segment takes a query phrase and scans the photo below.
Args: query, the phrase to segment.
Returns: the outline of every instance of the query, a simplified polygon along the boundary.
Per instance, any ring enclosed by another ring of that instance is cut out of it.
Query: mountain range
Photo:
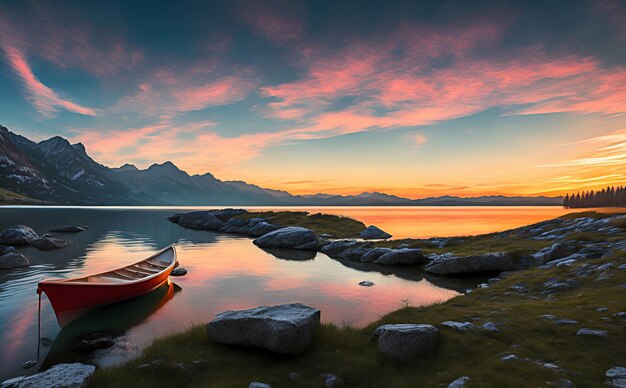
[[[154,164],[143,170],[129,163],[117,168],[111,168],[94,161],[81,143],[71,144],[68,140],[58,136],[36,143],[0,125],[0,203],[23,203],[87,205],[153,205],[278,206],[451,206],[459,205],[476,206],[537,205],[562,205],[562,197],[522,197],[488,196],[465,198],[451,196],[411,199],[375,192],[344,196],[326,194],[304,195],[293,195],[285,191],[268,189],[241,181],[223,181],[208,173],[201,175],[190,175],[168,161],[161,164]]]

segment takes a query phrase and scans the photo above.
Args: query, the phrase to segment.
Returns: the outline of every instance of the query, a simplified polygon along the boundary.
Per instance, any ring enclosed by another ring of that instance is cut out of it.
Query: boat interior
[[[168,268],[175,259],[174,249],[168,248],[156,255],[139,262],[120,268],[110,271],[85,277],[67,280],[68,282],[89,283],[126,283],[142,279],[159,273]]]

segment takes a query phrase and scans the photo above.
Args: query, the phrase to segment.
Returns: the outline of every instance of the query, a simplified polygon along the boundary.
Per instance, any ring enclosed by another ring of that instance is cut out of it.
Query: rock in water
[[[371,225],[361,232],[360,232],[359,236],[363,239],[367,240],[370,239],[387,239],[392,237],[391,235],[385,232],[379,228],[373,225]]]
[[[29,261],[23,254],[14,252],[10,252],[0,256],[0,269],[10,269],[15,268],[26,267],[30,265]]]
[[[15,245],[27,245],[40,237],[37,234],[33,229],[28,226],[24,225],[16,225],[12,227],[5,230],[0,233],[0,244]]]
[[[187,270],[185,268],[179,267],[177,268],[176,268],[171,272],[170,276],[183,276],[187,274]]]
[[[254,240],[253,243],[259,247],[264,248],[283,248],[304,249],[313,250],[317,249],[317,238],[312,230],[300,227],[292,226],[279,229],[268,233]]]
[[[13,378],[5,381],[0,384],[0,388],[26,388],[35,387],[58,388],[81,388],[86,386],[89,380],[95,371],[95,367],[91,365],[87,365],[79,363],[61,363],[43,372],[35,374],[31,376],[22,376]]]
[[[169,219],[186,228],[198,230],[217,230],[223,226],[223,222],[212,213],[208,211],[192,211],[194,212],[185,213],[173,216]]]
[[[391,358],[402,361],[408,361],[419,355],[423,355],[433,350],[439,338],[439,332],[433,325],[419,324],[389,324],[378,327],[373,334],[378,341],[378,348],[381,353]]]
[[[219,343],[246,346],[253,346],[284,354],[299,354],[305,352],[311,344],[320,320],[320,310],[297,303],[267,307],[263,306],[248,310],[228,311],[218,314],[215,319],[206,326],[207,336],[213,341]]]
[[[249,235],[253,237],[259,237],[264,235],[275,230],[282,228],[281,226],[276,225],[268,223],[269,222],[262,221],[252,227],[248,232]]]
[[[76,233],[81,232],[86,230],[86,228],[77,226],[69,225],[62,225],[64,226],[60,226],[50,229],[51,232],[60,233]]]
[[[337,257],[346,250],[354,248],[361,246],[361,243],[355,240],[337,240],[329,243],[323,246],[319,251],[331,257]]]
[[[360,286],[369,287],[374,286],[375,284],[374,282],[370,281],[362,281],[358,283]]]
[[[476,255],[460,257],[447,255],[438,257],[425,266],[427,272],[443,275],[474,273],[497,271],[502,271],[513,270],[517,267],[512,257],[506,253],[488,253]]]
[[[427,260],[422,253],[421,249],[415,249],[406,248],[402,249],[396,249],[382,255],[375,260],[374,261],[375,264],[389,265],[408,264],[422,264],[428,261]]]
[[[360,257],[360,261],[363,262],[371,263],[373,262],[381,256],[385,254],[394,251],[390,248],[374,248],[372,249],[371,249]]]
[[[40,250],[51,250],[60,249],[69,246],[70,242],[66,240],[45,236],[43,237],[32,241],[31,245]]]

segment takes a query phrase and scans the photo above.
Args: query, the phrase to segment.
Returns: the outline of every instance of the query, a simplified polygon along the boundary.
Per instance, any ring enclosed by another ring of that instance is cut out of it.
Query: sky
[[[376,191],[413,198],[444,195],[554,195],[626,182],[626,2],[620,0],[578,1],[303,1],[70,1],[38,2],[0,0],[0,124],[37,142],[58,135],[83,144],[96,161],[114,168],[128,162],[142,168],[169,160],[191,174],[211,173],[223,180],[240,180],[297,194],[319,193],[348,194]]]

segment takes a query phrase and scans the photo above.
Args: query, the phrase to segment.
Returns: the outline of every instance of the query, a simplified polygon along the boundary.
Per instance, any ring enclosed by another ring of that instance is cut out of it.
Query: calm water
[[[184,329],[195,323],[206,323],[220,311],[292,302],[301,302],[322,309],[322,321],[358,325],[368,323],[408,302],[412,305],[425,305],[444,301],[485,279],[449,279],[425,275],[421,270],[402,268],[392,269],[369,264],[335,261],[324,255],[287,252],[266,252],[254,246],[250,239],[182,228],[167,221],[166,217],[182,210],[177,208],[52,208],[0,207],[0,230],[19,223],[30,225],[41,235],[54,226],[66,224],[90,226],[86,232],[65,235],[71,242],[70,247],[55,251],[42,252],[29,247],[18,249],[31,259],[31,267],[0,272],[0,353],[4,357],[0,367],[0,380],[36,370],[25,371],[20,367],[24,361],[35,358],[37,343],[37,303],[36,284],[42,277],[74,277],[125,265],[139,260],[172,243],[177,247],[179,263],[190,271],[186,277],[173,278],[173,283],[140,298],[93,311],[60,330],[47,299],[42,299],[42,338],[41,356],[45,366],[63,361],[92,361],[104,366],[122,362],[138,355],[145,345],[157,337]],[[506,229],[554,217],[564,213],[564,209],[556,207],[492,208],[398,207],[360,208],[309,208],[305,210],[346,215],[380,227],[398,238],[410,236],[425,237],[475,234]],[[70,349],[72,344],[93,332],[116,336],[115,347],[88,353]],[[370,288],[358,286],[361,280],[372,280],[376,285]]]

